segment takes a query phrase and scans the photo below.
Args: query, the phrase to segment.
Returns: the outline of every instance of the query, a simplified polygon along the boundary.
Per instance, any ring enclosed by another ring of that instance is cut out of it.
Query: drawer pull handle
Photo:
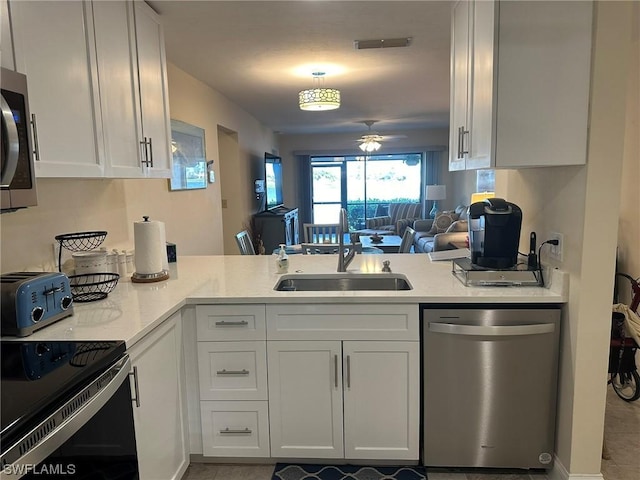
[[[249,371],[245,369],[239,370],[228,370],[224,369],[216,372],[218,376],[219,375],[249,375]]]
[[[242,429],[229,429],[228,427],[223,430],[218,431],[221,434],[251,434],[252,432],[253,431],[248,428]]]
[[[248,321],[243,321],[245,320],[239,321],[226,321],[222,320],[224,321],[219,321],[215,322],[216,327],[217,326],[246,326],[249,324]]]

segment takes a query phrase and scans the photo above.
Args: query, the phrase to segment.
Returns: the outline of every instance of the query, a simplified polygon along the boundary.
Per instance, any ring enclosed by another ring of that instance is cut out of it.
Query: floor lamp
[[[429,214],[430,218],[435,218],[437,211],[437,201],[442,200],[446,198],[446,185],[427,185],[425,191],[425,198],[428,202],[429,200],[433,201],[433,205],[431,210]]]

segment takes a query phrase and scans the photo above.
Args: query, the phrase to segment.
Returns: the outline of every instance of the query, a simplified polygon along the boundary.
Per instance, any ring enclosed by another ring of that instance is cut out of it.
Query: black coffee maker
[[[521,209],[516,205],[499,198],[491,198],[471,204],[469,208],[469,241],[472,264],[487,269],[509,269],[515,266],[517,262],[518,251],[522,219]]]

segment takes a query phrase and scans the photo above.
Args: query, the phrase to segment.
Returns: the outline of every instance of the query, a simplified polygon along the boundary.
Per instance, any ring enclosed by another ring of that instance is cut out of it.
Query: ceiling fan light
[[[312,89],[306,89],[299,92],[299,106],[301,110],[312,111],[324,111],[338,109],[341,102],[339,90],[330,88],[314,88]]]
[[[359,145],[360,149],[365,152],[371,152],[376,151],[380,149],[381,145],[380,143],[374,140],[366,140]]]

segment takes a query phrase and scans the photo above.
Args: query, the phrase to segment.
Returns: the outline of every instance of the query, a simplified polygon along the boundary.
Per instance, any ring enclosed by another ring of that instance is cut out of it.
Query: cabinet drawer
[[[270,457],[269,438],[268,406],[266,401],[203,401],[199,403],[201,408],[203,456],[235,457]]]
[[[418,306],[409,304],[353,305],[328,305],[324,304],[294,305],[266,305],[268,340],[419,340]]]
[[[265,340],[266,336],[265,329],[265,305],[196,305],[197,341]]]
[[[200,398],[204,400],[267,400],[266,349],[266,342],[256,342],[198,342],[198,355]]]

